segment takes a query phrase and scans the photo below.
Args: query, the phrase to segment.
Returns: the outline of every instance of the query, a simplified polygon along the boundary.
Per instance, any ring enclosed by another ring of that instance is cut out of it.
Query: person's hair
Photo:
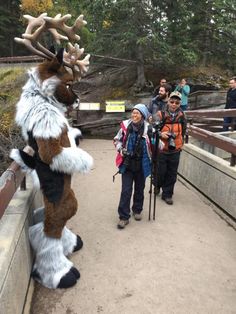
[[[164,78],[162,78],[161,77],[160,82],[163,80],[168,81]]]
[[[170,92],[171,94],[172,89],[171,85],[167,83],[165,84],[161,87],[164,87],[166,92],[168,95],[169,97]]]
[[[230,80],[234,80],[236,83],[236,76],[235,76],[231,78],[230,79]]]

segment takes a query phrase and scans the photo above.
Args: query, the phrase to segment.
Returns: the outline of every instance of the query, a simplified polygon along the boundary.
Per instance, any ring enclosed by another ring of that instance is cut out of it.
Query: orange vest
[[[180,151],[184,143],[183,142],[183,134],[182,123],[185,118],[184,113],[180,110],[175,117],[173,121],[172,118],[169,112],[170,111],[158,111],[157,115],[159,116],[160,120],[160,121],[164,121],[164,125],[161,130],[161,132],[167,132],[174,133],[177,137],[173,140],[175,141],[176,149],[170,152]],[[164,141],[164,146],[163,151],[170,151],[168,148],[168,139],[162,139],[163,143]]]

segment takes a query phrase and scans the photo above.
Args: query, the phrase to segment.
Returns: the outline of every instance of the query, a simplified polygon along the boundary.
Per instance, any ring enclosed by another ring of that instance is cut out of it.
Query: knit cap
[[[149,112],[147,108],[144,104],[137,104],[133,107],[132,111],[135,109],[139,111],[141,113],[145,120],[148,118],[149,114]]]

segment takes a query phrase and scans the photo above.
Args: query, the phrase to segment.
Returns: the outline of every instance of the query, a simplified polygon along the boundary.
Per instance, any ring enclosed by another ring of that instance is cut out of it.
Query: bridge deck
[[[111,141],[101,140],[86,140],[80,145],[94,156],[95,166],[89,175],[76,175],[73,180],[73,184],[79,203],[79,210],[76,216],[69,221],[68,226],[76,233],[80,234],[84,241],[84,248],[70,257],[81,273],[81,277],[76,286],[68,290],[50,290],[36,284],[32,303],[31,314],[80,314],[110,313],[114,314],[183,313],[236,313],[236,235],[234,226],[230,225],[215,212],[214,208],[194,191],[178,181],[176,187],[173,206],[168,206],[158,196],[157,203],[157,213],[156,221],[148,222],[148,210],[149,196],[148,192],[149,180],[147,182],[144,217],[141,222],[137,222],[132,219],[126,229],[121,231],[116,228],[117,218],[117,208],[120,190],[120,176],[116,176],[116,182],[112,183],[112,175],[117,171],[114,164],[115,152]]]

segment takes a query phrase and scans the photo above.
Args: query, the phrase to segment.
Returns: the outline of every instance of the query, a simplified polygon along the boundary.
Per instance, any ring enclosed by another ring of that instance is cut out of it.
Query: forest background
[[[81,47],[85,47],[85,52],[94,55],[101,55],[111,58],[117,58],[135,61],[135,67],[124,67],[112,72],[117,74],[111,80],[107,79],[108,75],[104,76],[105,85],[103,90],[96,80],[91,84],[93,92],[96,88],[107,98],[106,92],[120,82],[127,82],[126,86],[122,86],[120,92],[117,88],[112,95],[126,97],[124,90],[128,91],[131,85],[138,91],[145,89],[150,80],[156,85],[161,77],[167,77],[169,81],[183,77],[192,78],[197,75],[198,77],[204,72],[207,76],[207,80],[211,74],[213,83],[220,82],[220,87],[228,88],[228,79],[236,73],[236,0],[133,0],[20,0],[1,0],[0,11],[0,57],[30,55],[25,48],[14,41],[14,37],[21,37],[27,24],[22,15],[29,14],[35,17],[46,11],[50,17],[59,13],[64,14],[70,13],[72,17],[70,21],[71,25],[79,15],[83,14],[88,23],[80,32],[81,39],[79,43]],[[14,115],[15,105],[20,96],[21,89],[27,78],[23,68],[13,69],[0,69],[0,162],[9,162],[8,156],[9,150],[16,142],[18,147],[20,140],[19,132],[14,125]],[[99,70],[92,77],[97,79],[105,67],[101,64]],[[50,45],[50,38],[45,38],[46,44]],[[112,78],[110,67],[109,78]],[[90,101],[94,101],[95,99],[86,98]],[[86,97],[89,93],[85,91]],[[217,76],[212,75],[217,72]]]
[[[139,84],[143,84],[145,79],[142,75],[142,65],[147,64],[160,69],[167,74],[170,70],[176,74],[185,68],[196,66],[204,66],[214,65],[228,70],[233,73],[236,69],[236,0],[161,0],[59,0],[55,1],[49,0],[1,0],[0,15],[0,39],[2,44],[0,50],[0,57],[7,56],[27,55],[29,53],[14,42],[14,37],[20,37],[26,27],[22,14],[29,14],[36,16],[43,12],[47,12],[50,17],[58,13],[65,14],[70,13],[74,19],[82,13],[89,24],[81,30],[81,45],[86,48],[86,52],[134,60],[140,64]]]

